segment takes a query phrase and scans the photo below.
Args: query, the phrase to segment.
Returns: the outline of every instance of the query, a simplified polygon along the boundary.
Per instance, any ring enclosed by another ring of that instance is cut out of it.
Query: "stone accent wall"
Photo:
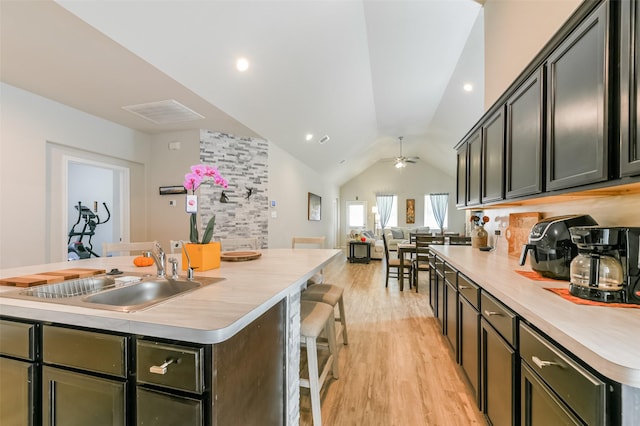
[[[214,239],[250,237],[259,237],[261,248],[267,248],[268,242],[268,141],[255,138],[243,138],[218,132],[200,130],[200,159],[201,163],[216,167],[224,178],[230,183],[226,190],[207,179],[200,186],[198,199],[200,218],[200,233],[211,216],[215,215]],[[230,200],[226,203],[220,203],[223,189]],[[247,199],[247,188],[253,188],[253,194]]]
[[[287,361],[287,367],[286,372],[288,392],[287,411],[287,425],[299,425],[300,409],[300,379],[299,375],[300,363],[300,292],[296,292],[288,297],[288,308]]]

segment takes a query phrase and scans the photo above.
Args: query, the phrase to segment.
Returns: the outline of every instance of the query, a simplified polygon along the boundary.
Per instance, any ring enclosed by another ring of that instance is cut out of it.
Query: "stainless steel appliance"
[[[572,241],[576,244],[579,250],[579,255],[572,260],[570,267],[570,293],[575,296],[595,301],[640,304],[640,259],[639,255],[640,233],[640,228],[622,227],[594,227],[575,227],[570,229]]]
[[[529,251],[533,252],[530,258],[531,268],[545,277],[565,280],[569,280],[570,272],[570,263],[578,254],[577,246],[572,242],[569,228],[576,226],[588,226],[599,225],[590,215],[566,215],[542,219],[532,227],[528,240],[528,244],[524,245],[520,257],[520,265],[524,265]]]

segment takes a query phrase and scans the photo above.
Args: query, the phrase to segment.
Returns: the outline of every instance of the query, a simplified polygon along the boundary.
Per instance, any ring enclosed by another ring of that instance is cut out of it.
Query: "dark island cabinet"
[[[501,106],[495,113],[494,112],[482,126],[482,139],[481,172],[482,176],[481,193],[481,203],[488,203],[498,201],[504,199],[504,146],[505,142],[504,123],[504,110]]]
[[[468,145],[464,144],[457,149],[457,179],[456,202],[456,207],[463,207],[466,205],[467,185],[467,146]]]
[[[608,38],[608,21],[610,2],[604,2],[587,17],[550,55],[546,64],[547,96],[547,190],[557,190],[608,180],[609,137],[607,92],[609,87],[607,79],[610,74],[608,65],[609,51],[607,44]]]
[[[543,189],[543,154],[544,128],[543,77],[544,69],[541,68],[525,81],[507,101],[506,106],[506,199],[541,193]]]
[[[626,0],[621,2],[620,51],[620,150],[620,176],[627,176],[640,175],[640,148],[638,138],[640,118],[639,112],[640,100],[640,94],[638,90],[638,70],[640,54],[640,33],[638,29],[640,6],[637,1]]]
[[[467,148],[467,188],[466,205],[469,206],[479,205],[480,203],[482,168],[481,159],[482,161],[482,129],[480,129],[472,134],[466,142]]]

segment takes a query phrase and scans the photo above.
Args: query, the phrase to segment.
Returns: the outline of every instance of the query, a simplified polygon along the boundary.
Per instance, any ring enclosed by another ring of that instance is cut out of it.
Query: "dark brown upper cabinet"
[[[544,125],[543,68],[540,68],[520,86],[506,102],[506,198],[513,198],[541,193],[543,189],[543,157]]]
[[[638,137],[640,118],[639,114],[640,96],[638,89],[638,66],[640,66],[639,55],[640,32],[638,28],[640,9],[640,4],[636,1],[625,0],[621,3],[620,50],[620,176],[627,176],[640,175],[640,150]]]
[[[609,69],[608,64],[609,50],[607,45],[608,39],[608,19],[610,3],[604,2],[573,30],[568,36],[549,56],[546,66],[547,92],[547,190],[556,190],[608,180],[609,132],[608,120],[609,116],[607,98]]]
[[[466,143],[468,152],[467,157],[467,188],[466,205],[468,206],[479,205],[480,203],[482,168],[481,160],[482,156],[482,129],[479,129],[470,136]]]
[[[457,149],[457,182],[456,205],[458,207],[463,207],[466,205],[467,183],[467,146],[468,145],[464,144]]]
[[[482,156],[481,171],[482,175],[481,198],[481,203],[488,203],[498,201],[504,199],[504,147],[505,141],[504,118],[504,108],[500,107],[496,112],[492,114],[482,126]]]

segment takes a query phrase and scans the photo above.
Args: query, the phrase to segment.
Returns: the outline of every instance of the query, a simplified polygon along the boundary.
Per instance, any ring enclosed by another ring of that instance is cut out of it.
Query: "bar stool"
[[[301,346],[306,347],[308,378],[300,377],[300,386],[310,389],[310,394],[313,422],[314,426],[322,426],[321,415],[320,391],[330,371],[334,378],[338,379],[338,360],[336,348],[335,323],[333,317],[333,309],[327,304],[302,300],[300,309],[301,325],[300,329],[301,341]],[[329,356],[320,373],[318,363],[317,340],[324,329],[329,345]]]
[[[341,326],[337,333],[337,336],[341,334],[344,346],[348,344],[348,340],[346,320],[343,296],[344,289],[340,286],[329,284],[313,284],[301,293],[301,300],[308,301],[321,302],[330,305],[335,311],[335,306],[338,305],[339,311],[339,317],[335,318],[335,321],[340,322]]]

